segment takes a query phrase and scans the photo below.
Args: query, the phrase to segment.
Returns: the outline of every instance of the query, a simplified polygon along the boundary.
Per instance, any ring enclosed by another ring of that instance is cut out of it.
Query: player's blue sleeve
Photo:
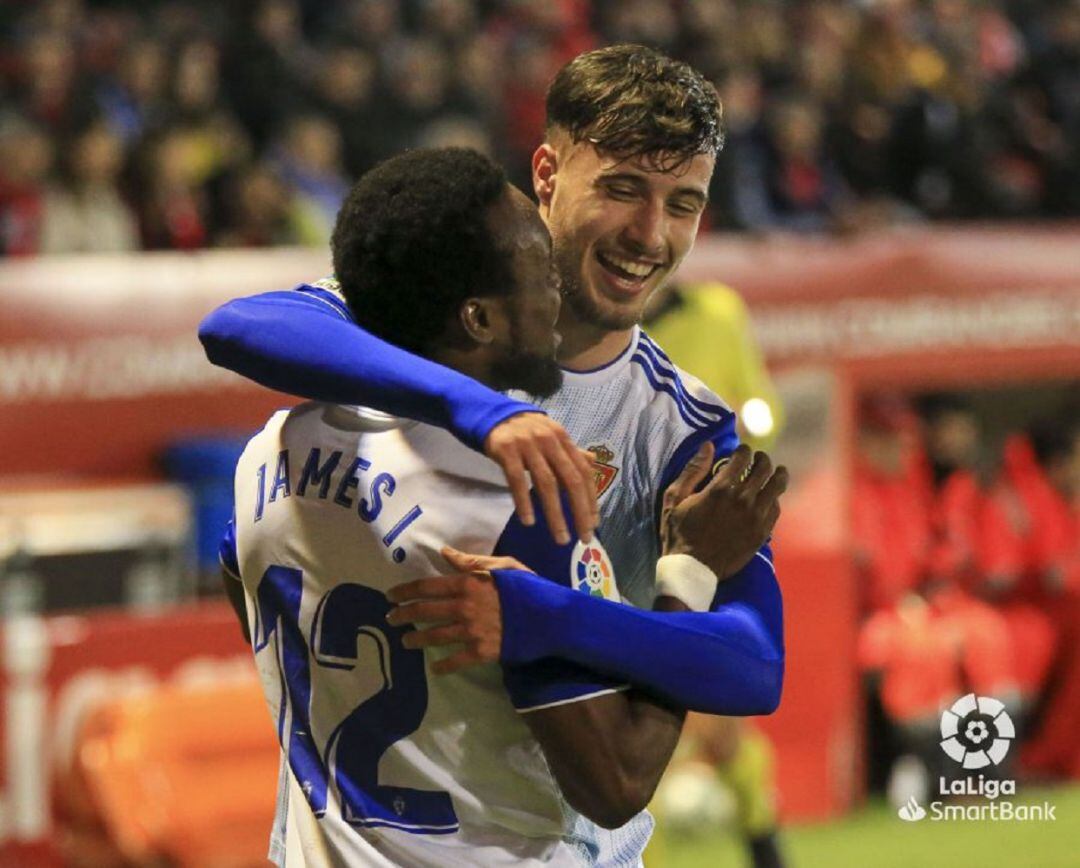
[[[278,291],[232,300],[213,311],[200,323],[199,334],[209,361],[272,389],[315,400],[364,406],[431,424],[448,430],[473,449],[482,450],[487,435],[497,424],[518,413],[541,411],[533,405],[511,399],[458,372],[407,352],[372,335],[355,324],[346,305],[334,294],[318,287],[302,286],[299,290]]]
[[[653,693],[678,706],[691,710],[728,715],[756,715],[773,713],[780,701],[784,669],[782,601],[768,546],[763,548],[737,575],[720,583],[709,613],[645,611],[583,594],[523,571],[494,570],[502,610],[504,667],[552,657],[565,659]]]
[[[628,687],[623,679],[607,677],[570,660],[542,655],[503,667],[503,680],[512,703],[520,712],[588,698]],[[569,586],[575,543],[559,546],[553,542],[541,510],[537,509],[537,521],[532,527],[523,526],[516,515],[512,516],[494,550],[494,555],[514,557],[539,573],[534,579],[583,598],[587,595]],[[533,629],[536,625],[525,623],[520,624],[522,629]]]
[[[235,532],[235,515],[227,521],[223,536],[219,546],[219,561],[223,570],[233,578],[239,581],[241,578],[237,552]]]

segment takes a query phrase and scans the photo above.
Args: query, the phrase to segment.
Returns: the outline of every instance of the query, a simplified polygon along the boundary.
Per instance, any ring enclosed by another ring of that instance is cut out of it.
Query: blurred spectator
[[[125,160],[121,140],[105,122],[98,122],[85,129],[71,140],[64,152],[66,167],[63,183],[50,189],[45,197],[41,244],[42,253],[110,252],[134,250],[139,246],[137,220],[119,193],[118,181]]]
[[[45,179],[52,164],[53,148],[51,140],[41,129],[16,116],[9,116],[0,120],[0,249],[6,255],[24,255],[38,253],[40,248],[44,203]]]
[[[223,79],[227,86],[230,105],[260,147],[273,135],[284,117],[304,107],[307,87],[314,76],[317,59],[302,30],[299,5],[295,0],[257,0],[248,13],[239,15],[225,58],[227,62]]]
[[[1008,474],[1020,492],[1034,522],[1031,551],[1036,578],[1044,593],[1044,605],[1058,632],[1059,652],[1052,671],[1035,736],[1024,756],[1029,768],[1043,774],[1080,776],[1080,751],[1075,736],[1080,724],[1080,426],[1073,420],[1052,419],[1030,431],[1028,438],[1014,438],[1007,453]]]
[[[155,39],[145,38],[137,41],[127,48],[117,74],[101,83],[97,91],[98,104],[116,134],[127,143],[133,143],[164,121],[166,114],[167,63],[164,46]]]
[[[228,196],[227,228],[218,234],[216,242],[219,246],[236,247],[263,247],[297,243],[299,239],[294,208],[287,187],[269,166],[259,164],[246,169],[227,186]]]
[[[199,183],[199,154],[193,141],[177,128],[165,132],[147,144],[143,153],[142,182],[145,189],[141,219],[143,245],[148,249],[192,250],[207,245],[210,234],[208,222],[210,204],[206,191]]]
[[[835,165],[825,151],[824,119],[819,108],[812,102],[800,96],[792,96],[773,106],[767,121],[767,139],[745,149],[743,164],[735,170],[741,175],[733,204],[738,224],[753,229],[784,229],[796,231],[824,231],[840,217],[847,195],[846,186]]]
[[[336,127],[326,119],[317,115],[301,115],[288,120],[275,162],[276,171],[293,195],[296,207],[302,213],[303,237],[306,243],[316,246],[328,244],[337,212],[350,187],[341,163],[341,138]]]
[[[502,96],[503,134],[502,142],[506,159],[511,169],[511,180],[520,185],[528,181],[524,189],[531,189],[531,172],[526,172],[524,168],[530,166],[532,154],[543,137],[546,113],[546,89],[560,66],[558,57],[552,45],[535,37],[521,40],[512,47],[509,58],[515,70],[515,75],[507,78]],[[513,167],[520,169],[513,175]]]
[[[67,34],[53,30],[41,30],[30,35],[23,49],[15,80],[15,96],[22,112],[26,117],[56,135],[84,121],[92,110],[91,102],[77,78],[75,46]]]
[[[679,22],[673,5],[663,0],[627,0],[627,2],[608,4],[602,20],[602,30],[611,42],[624,42],[645,44],[666,52],[673,51],[679,36]]]
[[[919,591],[924,579],[931,542],[931,530],[926,491],[919,478],[918,466],[921,458],[916,441],[917,421],[907,402],[898,396],[886,394],[866,398],[860,406],[852,500],[853,536],[856,542],[856,556],[865,614],[893,607],[907,595]]]
[[[427,124],[453,109],[449,106],[452,96],[448,53],[433,40],[409,38],[401,40],[395,47],[384,71],[385,98],[380,103],[376,124],[378,134],[377,157],[383,159],[403,149],[414,146],[419,131]]]
[[[336,10],[328,10],[323,21],[323,27],[327,35],[344,36],[349,42],[373,51],[383,51],[402,30],[401,0],[344,0],[344,12],[340,19],[331,13]]]
[[[441,148],[446,147],[461,147],[470,148],[488,156],[492,155],[493,149],[491,140],[482,125],[470,118],[458,116],[451,116],[433,122],[421,130],[417,143],[419,147]]]
[[[342,137],[345,168],[353,178],[358,177],[375,163],[378,157],[378,138],[376,132],[376,89],[378,69],[376,58],[369,52],[349,46],[339,46],[331,50],[321,65],[316,78],[315,89],[319,107],[336,125]]]
[[[1012,651],[1011,669],[1015,679],[1021,713],[1028,713],[1040,696],[1054,656],[1058,631],[1025,588],[1025,548],[1031,536],[1031,517],[998,471],[979,454],[983,440],[977,416],[967,405],[949,396],[938,397],[929,401],[928,440],[936,481],[934,511],[937,539],[929,570],[939,587],[947,588],[948,612],[956,614],[956,626],[974,635],[985,636],[989,617],[977,607],[976,599],[989,603],[1004,626]]]
[[[424,0],[420,5],[420,14],[419,29],[428,34],[445,48],[451,50],[461,47],[476,28],[478,11],[473,0]]]

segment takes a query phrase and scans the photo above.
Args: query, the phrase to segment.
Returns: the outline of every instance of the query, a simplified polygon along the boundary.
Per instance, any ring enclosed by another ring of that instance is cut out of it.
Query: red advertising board
[[[0,263],[0,443],[0,478],[14,474],[62,474],[133,477],[155,473],[155,457],[164,444],[188,434],[256,428],[271,410],[293,400],[253,386],[207,363],[195,336],[197,324],[215,305],[235,296],[284,287],[325,274],[329,264],[323,251],[288,250],[48,258]],[[1080,226],[1051,229],[932,229],[860,236],[851,239],[712,237],[702,239],[680,272],[687,282],[721,281],[737,288],[749,302],[757,336],[771,364],[784,366],[806,362],[849,366],[859,378],[936,378],[944,372],[997,379],[1080,373]]]

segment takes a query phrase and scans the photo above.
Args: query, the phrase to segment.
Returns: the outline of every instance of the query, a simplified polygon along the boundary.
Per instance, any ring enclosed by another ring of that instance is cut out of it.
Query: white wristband
[[[710,568],[689,554],[664,555],[657,561],[656,572],[656,588],[658,596],[671,596],[686,604],[690,610],[700,612],[708,611],[718,585],[718,578]]]

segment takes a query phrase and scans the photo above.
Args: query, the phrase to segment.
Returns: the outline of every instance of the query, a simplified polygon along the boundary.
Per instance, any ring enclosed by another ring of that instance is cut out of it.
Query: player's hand
[[[665,492],[661,517],[661,540],[664,554],[687,553],[711,568],[721,580],[729,578],[739,571],[768,539],[780,515],[779,499],[788,486],[788,472],[783,466],[773,469],[772,461],[765,452],[754,452],[745,444],[740,446],[700,492],[693,491],[708,475],[713,453],[711,444],[706,444]]]
[[[576,534],[583,540],[588,541],[599,520],[599,514],[592,458],[589,453],[577,447],[563,427],[547,416],[539,413],[524,413],[510,417],[492,429],[484,443],[484,454],[501,466],[508,482],[518,516],[524,525],[531,526],[536,522],[529,491],[529,476],[536,491],[553,537],[558,544],[568,544],[571,539],[560,501],[559,488],[564,489],[568,496]]]
[[[533,570],[515,558],[507,556],[493,556],[468,554],[449,546],[443,546],[439,553],[456,569],[462,572],[477,571],[489,571],[499,569],[514,569],[526,571],[535,574]]]
[[[390,624],[424,623],[426,628],[405,634],[402,640],[405,647],[411,649],[457,645],[464,646],[451,656],[433,663],[431,668],[438,674],[448,674],[470,666],[499,661],[502,640],[502,622],[499,598],[490,569],[528,569],[514,558],[471,555],[446,546],[441,553],[458,572],[451,575],[422,579],[396,586],[387,593],[390,601],[398,604],[386,618]]]

